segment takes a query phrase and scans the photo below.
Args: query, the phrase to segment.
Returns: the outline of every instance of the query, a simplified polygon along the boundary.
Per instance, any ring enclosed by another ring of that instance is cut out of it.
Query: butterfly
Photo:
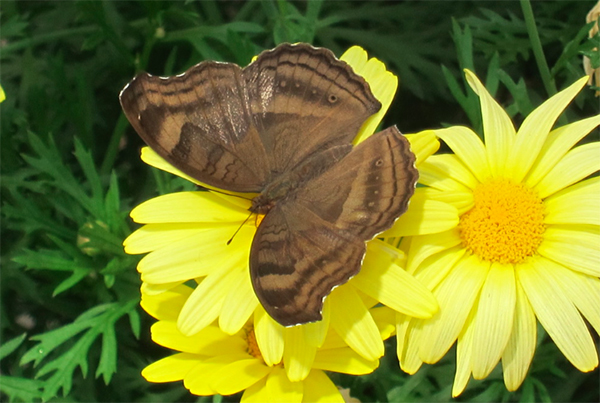
[[[321,320],[324,300],[333,288],[346,282],[359,272],[366,249],[366,242],[390,227],[406,209],[418,178],[414,156],[406,139],[395,126],[376,133],[356,146],[351,144],[365,120],[382,107],[373,95],[367,82],[329,50],[305,44],[283,44],[260,54],[248,67],[242,68],[235,64],[210,61],[201,62],[180,75],[163,78],[143,73],[135,77],[121,92],[120,101],[125,114],[134,129],[150,147],[172,165],[202,183],[227,191],[258,194],[252,201],[250,211],[264,216],[258,227],[251,246],[249,263],[251,280],[257,297],[268,314],[283,326],[291,326]]]

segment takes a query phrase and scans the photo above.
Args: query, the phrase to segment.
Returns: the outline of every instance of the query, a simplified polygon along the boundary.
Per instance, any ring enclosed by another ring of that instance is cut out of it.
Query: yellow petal
[[[318,348],[322,347],[323,343],[324,343],[329,329],[330,319],[330,307],[329,303],[324,303],[322,314],[322,320],[317,322],[309,323],[303,325],[305,342],[309,344]]]
[[[217,393],[223,395],[228,395],[236,393],[249,387],[268,375],[272,370],[259,360],[252,358],[233,362],[220,368],[210,375],[209,384],[212,389]]]
[[[420,317],[430,317],[437,309],[437,303],[429,290],[407,273],[399,266],[393,262],[393,258],[385,250],[392,247],[380,241],[368,242],[368,247],[361,271],[355,278],[351,280],[353,285],[368,295],[374,298],[383,304],[393,309],[411,316]]]
[[[473,309],[470,313],[466,321],[462,331],[457,340],[456,357],[456,371],[452,389],[452,397],[457,397],[463,392],[467,385],[472,372],[472,365],[479,357],[474,355],[473,343],[475,335],[475,325],[474,320],[476,309]]]
[[[395,320],[397,312],[394,310],[385,306],[378,306],[369,310],[371,314],[378,327],[382,339],[386,340],[395,334]]]
[[[1,85],[0,87],[0,103],[4,101],[6,98],[5,92],[4,91]]]
[[[200,234],[213,230],[208,224],[188,223],[167,223],[165,224],[148,224],[143,226],[131,234],[123,243],[126,253],[131,254],[136,254],[147,253],[160,248],[188,239],[194,238]]]
[[[558,117],[575,96],[585,84],[587,78],[583,77],[564,90],[556,94],[534,110],[530,115],[526,117],[518,131],[514,145],[505,168],[510,174],[512,179],[516,182],[521,182],[529,171],[540,152],[553,125]]]
[[[248,359],[248,353],[243,354],[234,354],[222,355],[198,362],[198,364],[188,372],[186,374],[184,378],[184,386],[193,394],[202,396],[211,395],[217,393],[210,386],[211,377],[221,368],[234,362]]]
[[[480,293],[477,310],[474,320],[472,372],[475,379],[482,379],[488,376],[500,360],[511,333],[516,301],[516,291],[514,270],[512,265],[505,265],[498,263],[493,263]]]
[[[442,191],[455,191],[468,192],[476,187],[479,182],[467,167],[454,154],[441,154],[432,156],[422,163],[419,169],[419,183],[429,186]]]
[[[280,367],[275,367],[269,375],[265,387],[266,396],[269,398],[262,402],[281,402],[300,403],[302,400],[304,386],[303,382],[293,382],[288,379],[284,370]]]
[[[239,226],[248,216],[248,211],[241,208],[210,192],[202,191],[194,192],[181,192],[168,194],[156,197],[145,202],[139,205],[132,210],[130,214],[132,218],[135,222],[146,224],[153,223],[171,223],[175,222],[190,223],[198,222],[207,223],[213,222],[220,223],[235,223]]]
[[[425,130],[414,134],[406,134],[405,136],[409,142],[412,150],[416,157],[416,161],[415,164],[417,168],[420,168],[421,163],[428,159],[431,156],[439,149],[440,143],[436,135],[434,130]]]
[[[194,354],[202,355],[206,357],[221,354],[226,354],[237,353],[242,354],[246,352],[247,344],[240,336],[232,337],[224,333],[217,326],[209,326],[192,336],[186,336],[181,333],[177,327],[175,322],[160,321],[151,326],[152,340],[159,345],[179,351]]]
[[[471,129],[460,126],[455,126],[445,129],[435,130],[436,135],[446,143],[450,147],[461,162],[466,166],[479,182],[483,182],[492,175],[489,168],[485,146],[481,140]]]
[[[596,276],[591,276],[573,271],[560,265],[554,265],[552,270],[547,271],[548,276],[552,278],[554,282],[573,303],[586,319],[593,326],[597,333],[600,333],[600,279]]]
[[[540,182],[536,187],[541,198],[545,198],[564,188],[575,183],[600,170],[600,142],[593,142],[575,148],[568,152]]]
[[[492,176],[497,177],[504,177],[506,168],[505,164],[511,152],[516,135],[515,129],[510,118],[504,110],[491,96],[484,86],[472,72],[465,69],[467,81],[479,97],[480,101],[482,117],[483,129],[485,137],[486,152]]]
[[[535,187],[544,176],[559,162],[572,147],[598,125],[600,125],[600,115],[598,115],[563,126],[552,131],[549,135],[540,152],[540,155],[534,164],[526,179],[526,184],[531,188]]]
[[[254,318],[254,330],[257,342],[265,363],[270,366],[280,363],[283,357],[284,345],[284,338],[283,334],[284,328],[278,323],[273,320],[264,310],[261,305],[258,305],[255,311]]]
[[[456,228],[437,234],[425,235],[412,238],[406,266],[407,272],[411,273],[427,258],[435,254],[451,248],[462,243],[461,239]]]
[[[198,185],[202,185],[200,182],[186,174],[185,174],[178,169],[173,166],[165,160],[149,147],[143,147],[141,151],[141,159],[147,164],[154,167],[170,173],[180,177],[194,183]]]
[[[183,285],[178,285],[170,290],[154,295],[150,295],[142,292],[141,300],[140,304],[145,311],[156,319],[171,321],[176,321],[181,309],[193,291],[190,287]]]
[[[329,297],[331,306],[331,324],[333,328],[353,350],[368,360],[376,360],[384,354],[384,346],[376,324],[361,299],[357,294],[352,287],[342,286],[334,289]]]
[[[537,335],[537,324],[533,310],[519,282],[516,282],[517,295],[515,309],[515,314],[511,334],[502,358],[502,363],[505,385],[509,391],[514,391],[519,388],[526,376],[535,351]]]
[[[194,238],[186,239],[152,252],[145,256],[139,263],[137,268],[142,275],[142,280],[151,283],[165,283],[183,281],[207,275],[222,266],[230,267],[234,265],[243,265],[247,268],[248,262],[250,245],[255,229],[249,226],[244,226],[237,234],[232,242],[228,246],[226,239],[231,237],[232,227],[219,228],[199,234]]]
[[[283,361],[287,376],[291,382],[296,382],[305,379],[309,372],[312,366],[316,351],[316,347],[305,342],[304,326],[296,326],[284,329],[285,350],[283,356]]]
[[[439,283],[443,281],[449,272],[453,269],[456,264],[467,252],[462,246],[456,246],[456,247],[448,249],[435,255],[432,259],[423,262],[415,274],[415,278],[429,289],[433,290]]]
[[[157,383],[178,381],[183,379],[187,373],[197,365],[199,361],[197,355],[185,353],[178,353],[164,358],[149,365],[143,369],[141,375],[148,381]]]
[[[353,69],[355,73],[363,77],[369,85],[373,94],[377,100],[381,102],[382,106],[380,110],[365,121],[354,142],[356,145],[367,137],[374,133],[388,109],[394,97],[398,84],[398,80],[396,76],[387,70],[385,64],[375,58],[367,59],[367,54],[365,50],[357,46],[353,46],[342,55],[339,59],[348,63]]]
[[[418,188],[410,201],[407,212],[396,221],[393,226],[382,234],[380,236],[384,238],[393,237],[398,237],[428,234],[442,232],[457,226],[459,220],[456,208],[446,203],[430,199],[427,195],[419,190],[424,188]]]
[[[598,207],[600,204],[600,177],[595,177],[581,182],[556,193],[544,201],[546,209],[546,215],[544,220],[546,224],[587,224],[600,225],[600,214],[598,214]]]
[[[315,357],[313,368],[342,373],[357,375],[363,375],[373,372],[379,365],[379,360],[367,360],[359,355],[351,349],[346,347],[347,348],[319,350]]]
[[[262,403],[270,401],[270,396],[267,395],[266,384],[267,376],[246,389],[243,394],[240,401],[242,403]]]
[[[440,307],[439,311],[425,323],[421,336],[419,352],[420,358],[427,363],[435,363],[444,355],[456,340],[465,323],[468,315],[488,273],[490,264],[479,260],[478,256],[472,255],[462,259],[449,274],[434,292]]]
[[[235,284],[230,288],[228,296],[225,297],[219,318],[219,327],[226,333],[232,335],[238,332],[247,322],[251,315],[259,304],[259,302],[252,287],[249,275],[249,270],[243,270],[237,273],[240,277],[236,280],[234,280]]]
[[[549,227],[543,235],[543,239],[538,249],[538,253],[543,256],[571,269],[587,274],[595,276],[600,276],[600,235],[597,228],[596,233],[568,228],[554,227]]]
[[[215,320],[219,314],[224,300],[235,281],[238,277],[235,272],[243,270],[241,264],[233,269],[228,268],[226,269],[220,268],[207,277],[198,285],[185,304],[178,319],[178,327],[183,334],[188,335],[192,335],[198,332]]]
[[[575,367],[584,372],[590,371],[598,366],[598,358],[592,338],[580,314],[569,298],[565,295],[563,291],[546,272],[550,270],[555,270],[556,263],[540,257],[518,265],[517,276],[539,321],[564,355]]]
[[[452,205],[457,211],[459,216],[463,214],[472,208],[474,204],[473,192],[469,191],[447,190],[443,191],[429,187],[421,187],[416,189],[422,196],[428,199],[442,202]],[[410,211],[410,204],[409,209]]]
[[[153,296],[161,294],[174,288],[182,284],[180,280],[179,282],[175,282],[160,284],[152,284],[145,282],[143,282],[140,288],[142,294],[145,294],[149,296]]]
[[[308,403],[344,403],[344,399],[336,386],[323,371],[317,370],[313,370],[305,380],[304,383],[304,393],[302,401]]]
[[[422,319],[407,319],[407,317],[400,319],[403,315],[399,314],[397,324],[397,355],[400,364],[400,368],[405,372],[411,375],[415,374],[423,364],[423,362],[420,358],[418,353],[420,336],[423,324],[426,321]]]

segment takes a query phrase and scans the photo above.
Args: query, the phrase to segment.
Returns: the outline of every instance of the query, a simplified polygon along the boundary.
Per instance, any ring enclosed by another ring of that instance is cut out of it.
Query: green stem
[[[531,43],[532,50],[544,85],[548,96],[551,96],[557,93],[556,85],[551,75],[542,47],[533,12],[531,5],[530,0],[520,0],[521,6],[523,13],[529,38]]]

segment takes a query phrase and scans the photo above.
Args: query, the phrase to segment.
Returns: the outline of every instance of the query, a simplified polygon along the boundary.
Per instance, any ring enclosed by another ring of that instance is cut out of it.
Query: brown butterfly
[[[260,193],[252,201],[251,212],[265,215],[256,232],[250,251],[250,273],[255,292],[266,311],[281,325],[290,326],[320,320],[324,300],[333,288],[346,282],[359,272],[366,249],[365,242],[390,227],[406,209],[418,177],[414,156],[407,141],[394,126],[373,135],[355,147],[351,143],[366,119],[381,108],[364,79],[354,73],[350,66],[339,60],[328,50],[304,44],[284,44],[263,53],[244,69],[235,64],[207,61],[197,64],[181,75],[165,78],[142,73],[133,79],[120,94],[121,105],[130,123],[147,144],[172,165],[201,182],[214,187],[236,192]]]

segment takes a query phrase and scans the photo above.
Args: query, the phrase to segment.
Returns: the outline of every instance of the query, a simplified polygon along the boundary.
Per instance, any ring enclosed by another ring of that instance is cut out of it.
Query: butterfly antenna
[[[241,229],[244,224],[249,220],[253,213],[251,212],[248,216],[242,223],[235,232],[229,240],[227,241],[227,245],[230,245],[234,238]]]

